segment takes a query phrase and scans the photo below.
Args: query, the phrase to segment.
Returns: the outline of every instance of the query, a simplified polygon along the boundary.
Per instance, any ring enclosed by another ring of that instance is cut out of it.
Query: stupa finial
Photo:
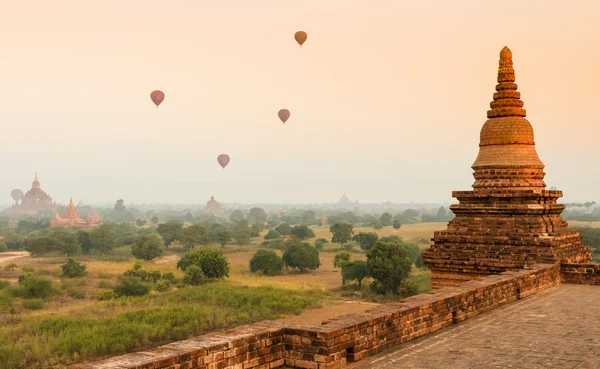
[[[506,46],[500,51],[500,56],[496,89],[497,92],[493,94],[493,100],[490,104],[491,109],[487,113],[488,118],[511,116],[516,116],[525,117],[527,112],[523,108],[523,101],[520,100],[520,94],[517,90],[517,85],[515,82],[515,72],[513,67],[512,54],[511,50]]]

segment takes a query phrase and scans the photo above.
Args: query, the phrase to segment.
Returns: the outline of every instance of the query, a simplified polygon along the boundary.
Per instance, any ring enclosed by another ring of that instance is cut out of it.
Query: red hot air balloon
[[[23,191],[19,189],[13,189],[11,192],[11,196],[15,202],[18,202],[23,196]]]
[[[220,165],[221,165],[223,169],[228,165],[230,161],[230,157],[229,156],[225,154],[222,154],[218,156],[217,160],[219,164]]]
[[[161,104],[165,97],[164,93],[163,92],[159,90],[154,90],[156,91],[152,91],[151,96],[150,94],[151,99],[157,107]]]
[[[290,115],[290,111],[286,109],[281,109],[280,111],[279,109],[278,115],[281,121],[285,124],[288,119],[289,119]]]
[[[302,31],[299,31],[295,33],[294,37],[297,43],[298,43],[301,47],[306,40],[307,40],[307,36],[306,32]]]

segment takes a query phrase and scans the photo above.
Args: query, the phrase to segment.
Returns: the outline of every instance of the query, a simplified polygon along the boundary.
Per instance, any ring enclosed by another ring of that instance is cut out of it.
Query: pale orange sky
[[[345,193],[361,202],[451,201],[451,190],[468,190],[473,182],[471,166],[477,154],[479,136],[494,90],[499,50],[506,45],[513,51],[517,80],[529,119],[535,130],[538,153],[546,166],[546,184],[564,190],[566,201],[597,200],[600,177],[595,160],[599,157],[600,11],[600,1],[490,1],[308,0],[302,1],[108,0],[100,1],[64,0],[6,1],[0,14],[0,121],[4,125],[1,148],[4,160],[0,186],[1,202],[9,203],[11,188],[28,189],[37,170],[43,188],[62,204],[71,196],[89,203],[125,198],[126,202],[205,202],[213,192],[221,202],[331,202]],[[163,89],[167,98],[157,110],[148,97],[153,89]],[[233,158],[225,171],[218,166],[215,156],[226,152]],[[301,49],[292,38],[298,29],[308,32],[308,40]],[[289,109],[292,116],[285,127],[276,116],[280,107]]]

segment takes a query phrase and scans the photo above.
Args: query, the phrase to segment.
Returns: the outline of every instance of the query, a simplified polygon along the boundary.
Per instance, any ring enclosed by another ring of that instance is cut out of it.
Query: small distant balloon
[[[307,36],[306,32],[302,31],[299,31],[295,33],[294,37],[297,43],[298,43],[301,47],[306,40],[307,40]]]
[[[157,107],[161,104],[165,97],[164,93],[163,92],[159,90],[155,90],[154,92],[153,90],[150,96],[153,102]]]
[[[230,161],[230,157],[226,154],[222,154],[217,157],[218,164],[222,166],[223,169],[228,165]]]
[[[286,109],[281,109],[280,111],[279,109],[278,115],[281,121],[285,124],[288,119],[289,119],[290,115],[290,111]]]
[[[23,191],[19,189],[13,189],[11,192],[11,196],[15,202],[18,202],[23,196]]]

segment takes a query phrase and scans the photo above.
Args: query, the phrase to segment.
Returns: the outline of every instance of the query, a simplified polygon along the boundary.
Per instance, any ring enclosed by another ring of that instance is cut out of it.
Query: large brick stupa
[[[590,262],[592,252],[583,245],[578,231],[569,230],[567,223],[560,215],[566,206],[557,203],[563,192],[558,190],[546,190],[544,166],[536,151],[532,125],[525,119],[526,113],[516,85],[511,51],[505,46],[500,53],[497,86],[487,115],[488,119],[483,126],[480,133],[479,153],[472,167],[475,180],[472,191],[453,191],[452,196],[460,202],[449,207],[456,216],[448,225],[446,230],[435,232],[432,245],[423,254],[423,261],[431,271],[432,287],[456,286],[466,281],[488,275],[525,267],[534,263],[579,262]]]

